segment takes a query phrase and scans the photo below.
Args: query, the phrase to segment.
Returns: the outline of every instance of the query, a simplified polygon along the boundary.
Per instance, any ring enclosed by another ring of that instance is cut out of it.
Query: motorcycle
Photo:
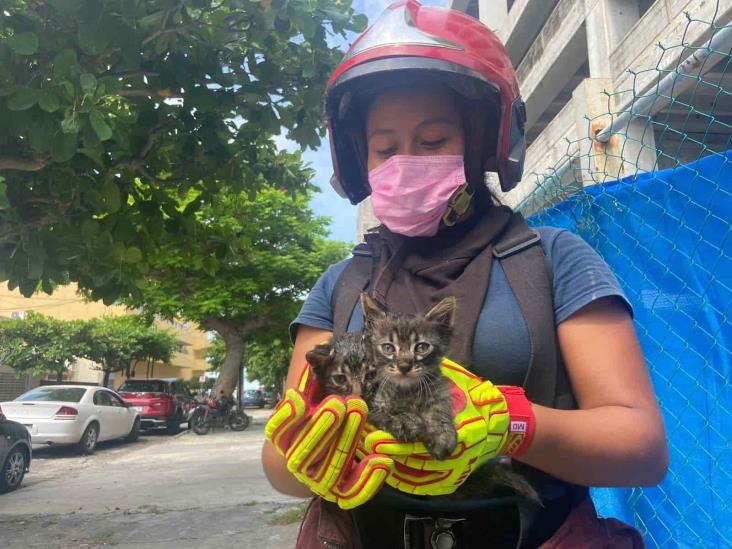
[[[230,397],[223,396],[217,399],[208,397],[204,402],[199,404],[191,416],[189,423],[194,432],[199,435],[207,434],[211,428],[219,428],[227,426],[234,431],[243,431],[250,425],[250,417],[243,412],[237,409],[234,399]]]

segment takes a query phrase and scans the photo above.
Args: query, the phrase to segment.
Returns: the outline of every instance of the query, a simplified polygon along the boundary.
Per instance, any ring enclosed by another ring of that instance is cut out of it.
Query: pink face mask
[[[369,173],[369,182],[372,190],[371,195],[372,204],[375,216],[394,233],[409,236],[432,236],[436,234],[451,197],[466,180],[462,155],[445,155],[421,156],[395,155]]]

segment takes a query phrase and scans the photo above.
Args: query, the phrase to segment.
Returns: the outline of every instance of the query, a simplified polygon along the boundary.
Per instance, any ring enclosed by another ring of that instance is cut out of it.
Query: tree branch
[[[129,89],[125,89],[118,92],[118,95],[125,97],[159,97],[163,99],[183,99],[185,96],[178,94],[172,94],[165,90],[151,90]]]
[[[0,156],[0,170],[10,170],[32,172],[41,170],[50,162],[50,156],[26,158]]]

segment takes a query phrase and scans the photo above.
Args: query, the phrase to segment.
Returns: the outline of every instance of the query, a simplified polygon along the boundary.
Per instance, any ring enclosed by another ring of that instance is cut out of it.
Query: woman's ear
[[[361,304],[364,317],[364,324],[367,325],[377,319],[382,318],[386,315],[385,311],[377,304],[378,303],[365,293],[361,293]]]
[[[448,328],[452,328],[454,324],[454,319],[457,305],[457,301],[455,297],[451,296],[443,299],[429,311],[425,314],[425,318],[438,323]]]

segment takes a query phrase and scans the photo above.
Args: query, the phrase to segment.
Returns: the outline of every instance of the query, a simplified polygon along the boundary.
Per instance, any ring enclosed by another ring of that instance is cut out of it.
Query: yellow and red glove
[[[483,380],[452,361],[445,359],[440,369],[450,383],[458,442],[456,449],[447,459],[439,460],[432,458],[422,443],[405,443],[397,441],[392,435],[367,424],[364,437],[359,443],[357,457],[378,453],[386,455],[394,459],[394,470],[385,482],[401,491],[417,495],[446,495],[454,492],[477,467],[500,455],[517,457],[523,454],[531,443],[535,425],[533,410],[521,387],[497,386]]]
[[[344,509],[349,509],[362,504],[371,499],[380,489],[393,468],[393,459],[383,455],[363,453],[358,461],[354,457],[358,441],[362,439],[368,411],[366,403],[361,398],[329,396],[318,403],[319,389],[309,366],[305,367],[296,389],[289,389],[265,426],[265,436],[286,459],[288,470],[316,494]]]

